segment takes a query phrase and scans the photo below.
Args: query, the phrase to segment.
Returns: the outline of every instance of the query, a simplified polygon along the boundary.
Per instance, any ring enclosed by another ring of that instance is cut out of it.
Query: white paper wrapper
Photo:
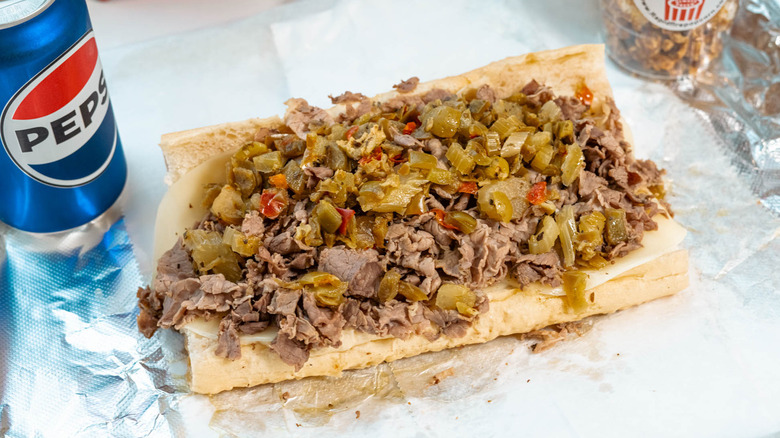
[[[25,349],[11,337],[13,354],[0,352],[0,366],[16,373],[0,387],[0,431],[10,436],[114,435],[233,436],[331,436],[460,436],[464,434],[554,436],[660,436],[767,436],[780,430],[780,277],[775,271],[780,255],[780,220],[769,212],[751,190],[751,181],[733,165],[731,148],[720,131],[666,87],[633,79],[609,67],[617,102],[634,134],[637,157],[653,159],[668,171],[670,204],[689,233],[684,245],[691,253],[691,287],[675,296],[594,320],[590,331],[536,355],[527,351],[531,341],[508,337],[487,344],[417,357],[346,374],[340,379],[313,379],[227,392],[211,398],[185,394],[186,363],[178,336],[165,331],[148,342],[134,332],[134,289],[151,279],[153,226],[156,206],[163,194],[164,163],[156,145],[162,133],[282,112],[287,97],[306,97],[312,104],[327,105],[327,96],[348,90],[373,95],[414,74],[424,80],[457,74],[501,58],[526,52],[599,41],[600,19],[595,2],[442,2],[296,2],[229,25],[105,50],[101,53],[130,168],[124,221],[112,231],[129,234],[138,265],[123,257],[119,271],[128,282],[112,284],[112,305],[90,307],[81,324],[66,313],[54,313],[55,339],[66,339],[77,359],[59,374],[26,386],[23,375],[35,366],[56,367],[50,358],[18,359]],[[7,237],[8,254],[0,266],[18,263],[17,241]],[[122,239],[105,241],[101,248],[114,248],[118,242],[126,255],[130,248]],[[0,299],[10,290],[2,283]]]

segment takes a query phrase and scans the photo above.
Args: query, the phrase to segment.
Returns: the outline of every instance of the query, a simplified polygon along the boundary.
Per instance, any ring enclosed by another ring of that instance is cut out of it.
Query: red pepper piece
[[[349,208],[344,209],[336,207],[336,209],[342,217],[342,222],[338,230],[339,234],[346,235],[347,229],[350,219],[354,217],[355,211]]]
[[[287,205],[287,201],[286,197],[281,191],[271,190],[264,190],[261,196],[260,203],[260,212],[269,219],[276,219],[285,208]]]
[[[406,161],[402,154],[399,154],[388,158],[390,161],[396,164],[402,163]]]
[[[431,212],[433,212],[435,215],[437,222],[443,227],[449,229],[459,230],[456,226],[446,223],[444,220],[446,213],[444,210],[438,209],[432,209]]]
[[[478,191],[478,187],[476,182],[472,181],[465,181],[467,182],[462,182],[459,188],[458,187],[458,192],[472,194],[476,194]]]
[[[382,155],[382,151],[380,147],[376,147],[372,152],[370,155],[363,157],[359,160],[359,164],[365,164],[371,161],[376,160],[381,160]]]
[[[530,203],[534,205],[539,205],[543,203],[547,200],[546,181],[542,181],[534,184],[528,194],[527,198]]]
[[[581,83],[576,92],[575,95],[580,101],[584,105],[591,106],[593,99],[593,94],[585,84],[586,83]]]

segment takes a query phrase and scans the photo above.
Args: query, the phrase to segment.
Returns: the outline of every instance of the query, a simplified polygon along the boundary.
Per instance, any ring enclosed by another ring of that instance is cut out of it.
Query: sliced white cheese
[[[342,345],[337,348],[330,348],[318,349],[311,352],[312,356],[317,356],[328,352],[345,350],[349,348],[383,338],[381,337],[353,330],[344,330],[341,337]],[[211,320],[197,319],[187,324],[184,329],[206,338],[216,341],[218,336],[220,318],[212,318]],[[241,345],[256,344],[261,344],[269,347],[276,336],[278,331],[277,327],[271,326],[261,332],[250,335],[239,335]]]
[[[180,178],[176,183],[171,186],[159,205],[155,225],[155,238],[154,259],[159,260],[163,253],[173,247],[181,235],[183,230],[202,220],[207,210],[202,204],[204,196],[204,186],[211,183],[224,184],[225,180],[225,164],[232,153],[228,152],[206,161]]]
[[[213,318],[207,321],[203,319],[197,319],[187,324],[184,328],[201,336],[216,340],[218,335],[220,318]],[[270,344],[276,336],[277,331],[276,327],[270,326],[265,331],[250,335],[240,335],[240,340],[242,344],[260,343],[265,344]]]

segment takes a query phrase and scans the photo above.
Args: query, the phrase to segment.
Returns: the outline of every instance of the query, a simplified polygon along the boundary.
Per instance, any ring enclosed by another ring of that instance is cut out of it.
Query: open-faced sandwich
[[[331,99],[336,106],[327,110],[310,106],[302,99],[290,99],[284,118],[254,119],[166,135],[161,139],[172,185],[159,208],[156,227],[157,272],[152,286],[140,289],[139,329],[149,337],[159,327],[182,331],[190,359],[192,391],[206,393],[309,376],[338,375],[342,370],[366,367],[431,351],[475,343],[618,310],[674,293],[687,287],[687,252],[678,247],[686,231],[672,220],[664,201],[664,184],[655,163],[636,159],[606,78],[602,45],[585,45],[512,57],[458,76],[422,83],[413,78],[396,85],[394,91],[371,98],[350,91]]]

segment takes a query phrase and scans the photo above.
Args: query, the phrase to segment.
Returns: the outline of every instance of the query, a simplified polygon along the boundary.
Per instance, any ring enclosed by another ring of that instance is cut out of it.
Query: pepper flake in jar
[[[600,0],[606,29],[606,43],[608,54],[619,66],[639,76],[655,79],[674,79],[682,75],[694,75],[705,68],[719,55],[722,48],[721,35],[729,30],[738,7],[737,0]]]

